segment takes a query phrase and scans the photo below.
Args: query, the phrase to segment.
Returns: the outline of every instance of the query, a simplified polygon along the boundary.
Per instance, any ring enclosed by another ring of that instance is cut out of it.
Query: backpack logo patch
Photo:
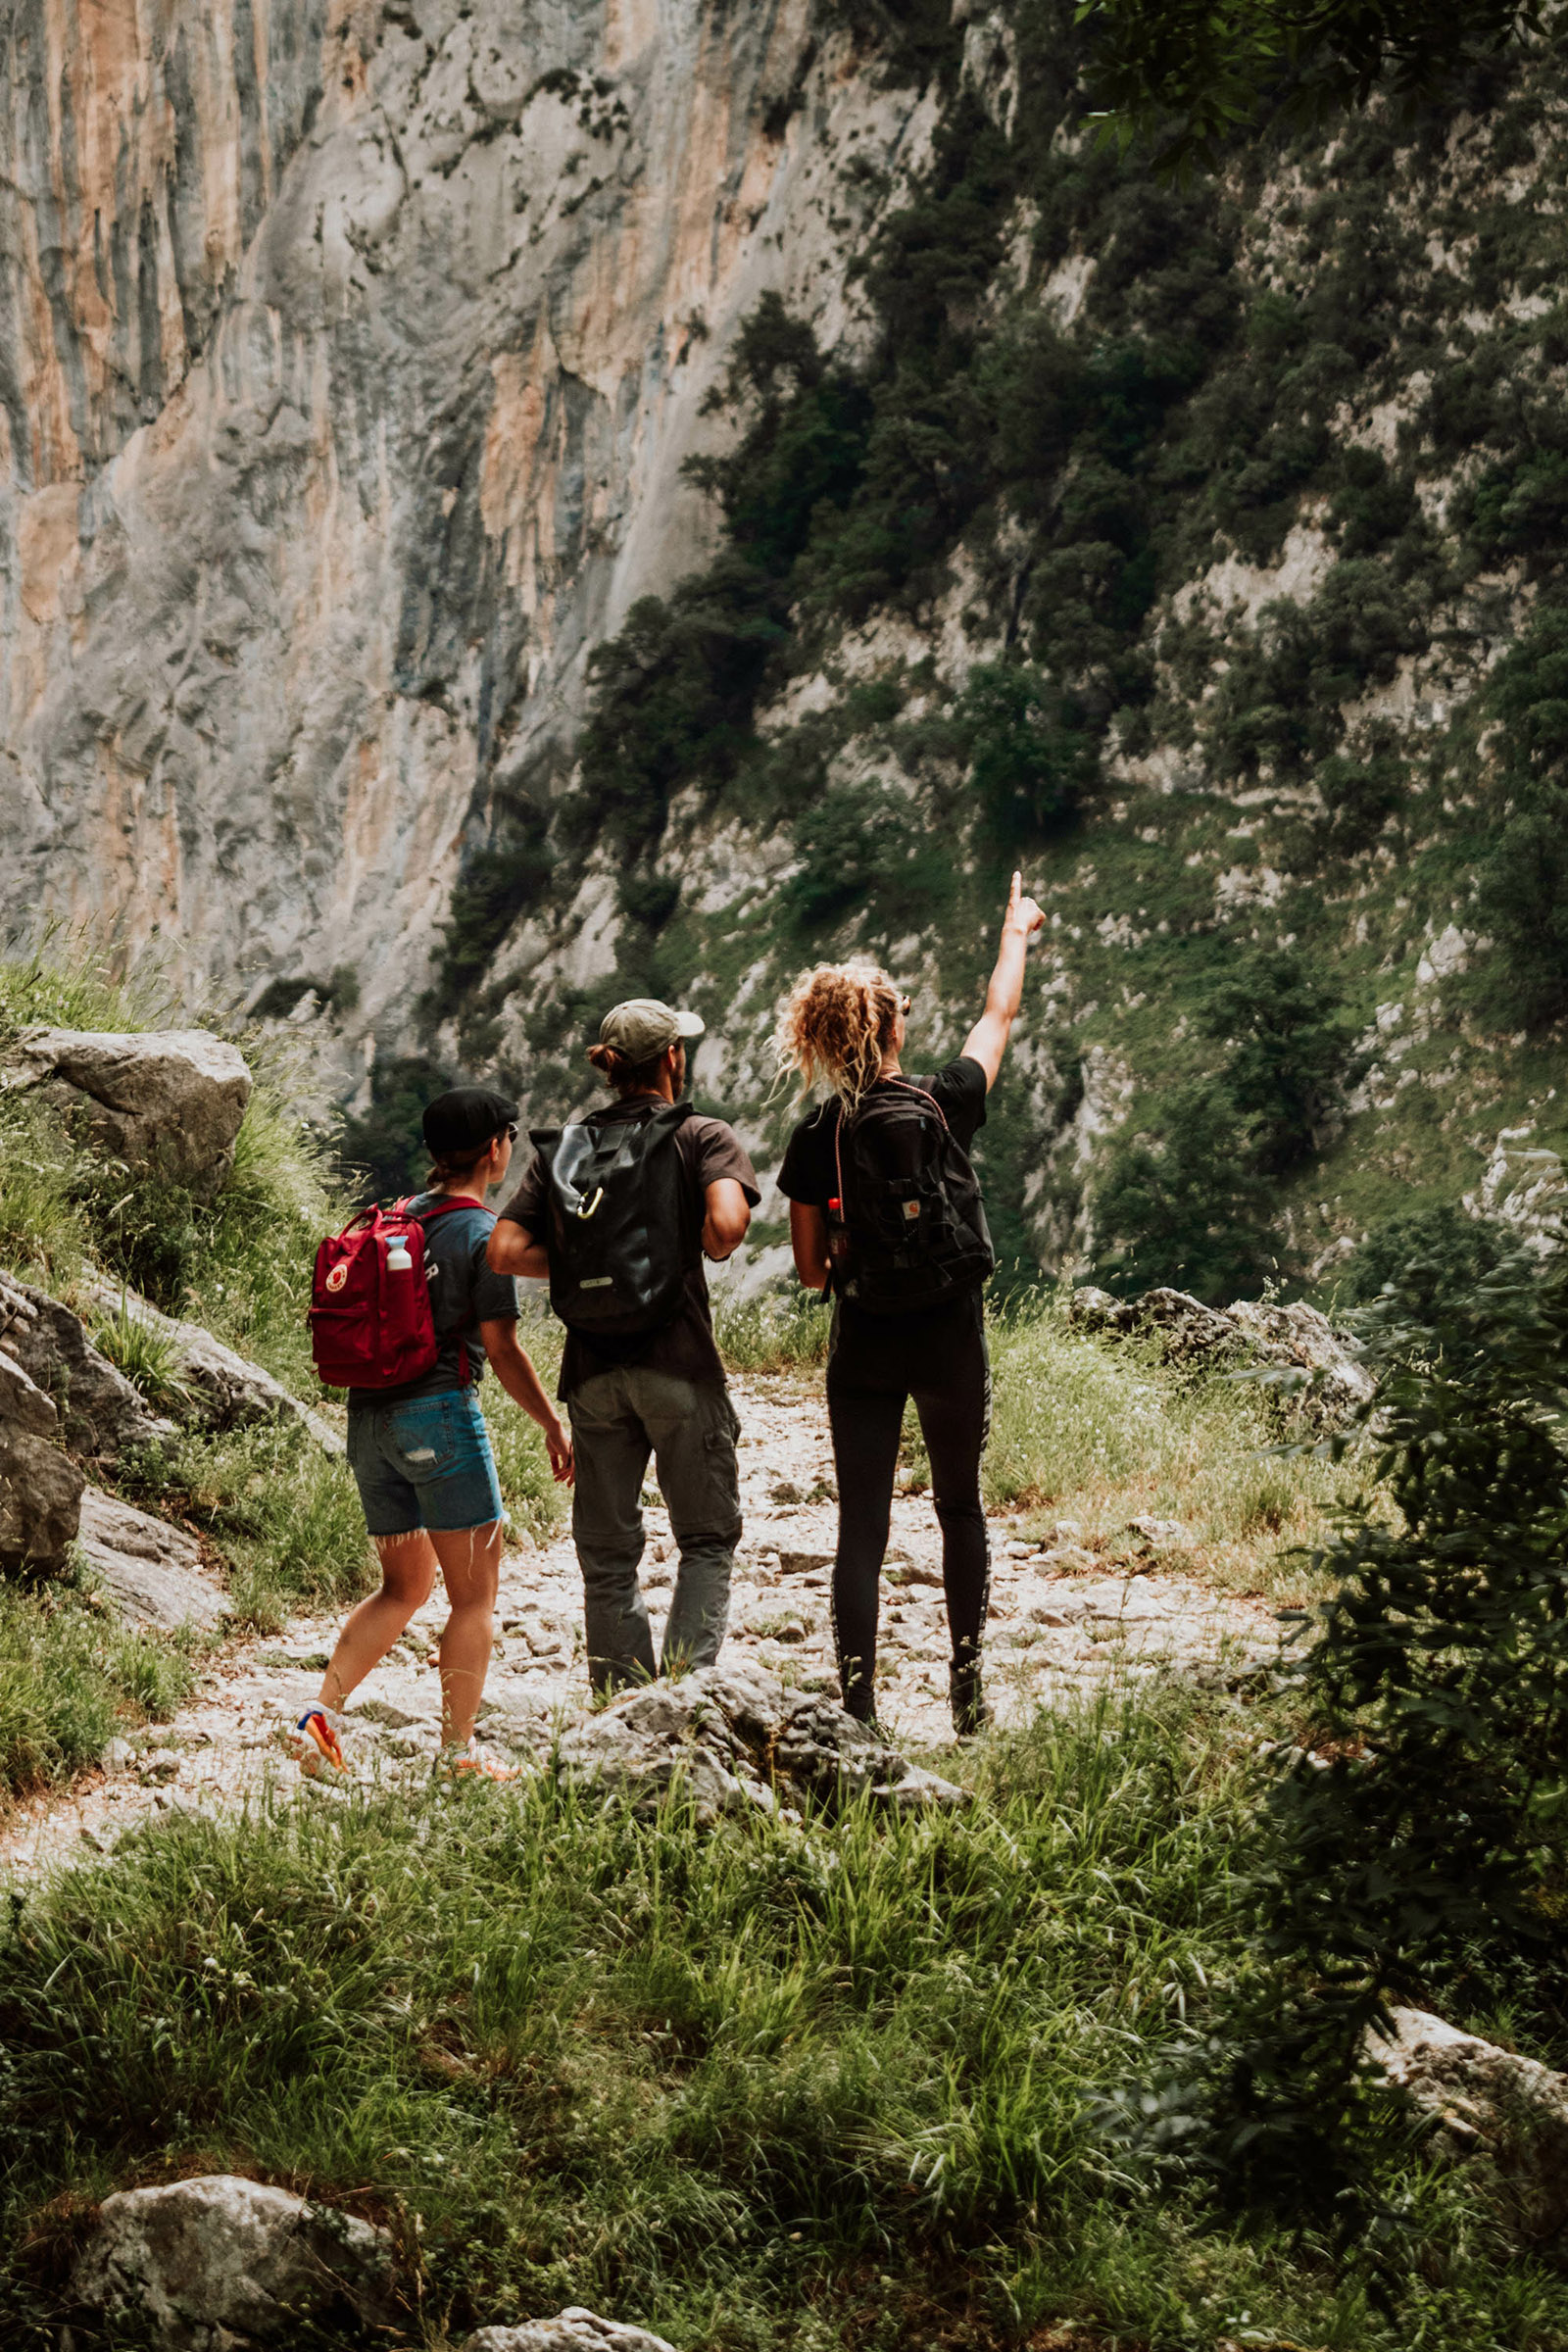
[[[347,1261],[342,1261],[332,1268],[326,1277],[324,1288],[334,1294],[341,1291],[346,1285],[349,1270]]]

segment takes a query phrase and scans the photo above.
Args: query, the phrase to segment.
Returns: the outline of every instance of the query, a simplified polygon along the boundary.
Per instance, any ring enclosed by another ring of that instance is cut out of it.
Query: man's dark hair
[[[667,1050],[642,1061],[632,1062],[611,1046],[600,1044],[588,1049],[588,1058],[617,1095],[657,1092]]]

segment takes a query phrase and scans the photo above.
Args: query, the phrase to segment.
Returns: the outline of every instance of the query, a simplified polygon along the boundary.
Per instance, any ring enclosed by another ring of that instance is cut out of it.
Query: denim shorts
[[[346,1454],[357,1483],[369,1534],[375,1538],[405,1534],[420,1528],[444,1533],[492,1524],[505,1516],[489,1435],[476,1397],[470,1389],[445,1392],[388,1406],[355,1403],[349,1413]]]

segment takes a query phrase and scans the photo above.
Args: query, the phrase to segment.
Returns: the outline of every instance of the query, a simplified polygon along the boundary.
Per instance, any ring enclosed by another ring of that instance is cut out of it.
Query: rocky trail
[[[1096,1553],[1064,1520],[1050,1543],[1019,1541],[1007,1516],[995,1514],[986,1688],[998,1720],[1006,1724],[1111,1674],[1138,1679],[1174,1666],[1243,1672],[1277,1655],[1280,1626],[1268,1604],[1204,1587],[1183,1530],[1169,1522],[1142,1521],[1115,1547]],[[124,1832],[161,1813],[220,1810],[296,1769],[279,1753],[278,1733],[314,1695],[338,1626],[336,1617],[297,1617],[279,1634],[235,1641],[213,1653],[196,1693],[171,1722],[111,1743],[100,1771],[18,1810],[0,1834],[0,1873],[23,1878],[44,1865],[109,1851]],[[762,1668],[797,1690],[834,1693],[829,1588],[835,1518],[831,1455],[818,1384],[783,1375],[737,1380],[744,1522],[723,1668]],[[497,1649],[479,1728],[489,1741],[519,1755],[536,1755],[586,1710],[580,1579],[568,1536],[543,1548],[512,1548],[505,1557],[497,1620]],[[952,1744],[939,1537],[928,1494],[906,1488],[896,1494],[883,1598],[879,1712],[903,1747],[927,1752]],[[353,1697],[349,1762],[367,1780],[424,1767],[437,1751],[439,1709],[434,1642],[445,1611],[439,1589],[390,1655]],[[657,1634],[675,1569],[667,1518],[652,1487],[644,1496],[650,1543],[642,1571]]]

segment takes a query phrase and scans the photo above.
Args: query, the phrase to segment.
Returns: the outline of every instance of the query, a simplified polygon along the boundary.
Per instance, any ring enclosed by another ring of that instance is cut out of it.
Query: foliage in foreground
[[[1359,2069],[1365,2034],[1396,2000],[1458,2011],[1502,2006],[1560,2056],[1568,2049],[1568,1877],[1564,1865],[1568,1803],[1568,1265],[1515,1253],[1470,1288],[1454,1288],[1447,1260],[1416,1261],[1387,1289],[1368,1320],[1368,1345],[1383,1373],[1365,1417],[1379,1453],[1371,1469],[1393,1509],[1362,1499],[1317,1558],[1336,1588],[1300,1667],[1302,1729],[1270,1794],[1249,1871],[1255,1965],[1200,2066],[1195,2114],[1175,2094],[1159,2112],[1154,2138],[1219,2169],[1245,2198],[1320,2214],[1373,2204],[1375,2161]]]
[[[1058,2319],[1171,2348],[1285,2338],[1362,2352],[1568,2343],[1568,2288],[1526,2263],[1503,2263],[1458,2186],[1434,2184],[1392,2131],[1381,2179],[1410,2204],[1411,2266],[1392,2311],[1373,2310],[1354,2266],[1338,2273],[1314,2236],[1218,2236],[1182,2193],[1152,2202],[1108,2162],[1088,2122],[1085,2091],[1120,2076],[1232,1963],[1231,1860],[1248,1817],[1251,1718],[1236,1704],[1147,1690],[995,1744],[967,1814],[897,1820],[855,1808],[836,1823],[764,1822],[703,1837],[676,1803],[646,1825],[552,1787],[269,1807],[244,1822],[168,1826],[27,1900],[0,1944],[0,2132],[7,2306],[46,2327],[74,2210],[114,2185],[229,2163],[391,2216],[417,2252],[418,2336],[582,2302],[716,2352],[1012,2342]]]

